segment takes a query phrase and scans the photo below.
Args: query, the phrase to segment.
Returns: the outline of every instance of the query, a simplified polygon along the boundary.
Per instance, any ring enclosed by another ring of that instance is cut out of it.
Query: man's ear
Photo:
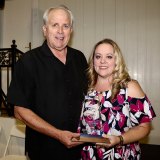
[[[45,25],[42,27],[44,36],[46,36],[46,25]]]
[[[71,34],[73,32],[73,28],[71,28]]]

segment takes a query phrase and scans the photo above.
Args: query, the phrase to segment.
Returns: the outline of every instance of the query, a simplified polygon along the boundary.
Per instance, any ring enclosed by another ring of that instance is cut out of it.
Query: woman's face
[[[95,51],[94,56],[93,65],[94,63],[94,68],[98,75],[99,76],[103,78],[107,78],[111,76],[112,76],[112,74],[115,68],[116,64],[115,62],[116,62],[114,51],[112,45],[108,44],[101,44],[99,45],[98,45]]]

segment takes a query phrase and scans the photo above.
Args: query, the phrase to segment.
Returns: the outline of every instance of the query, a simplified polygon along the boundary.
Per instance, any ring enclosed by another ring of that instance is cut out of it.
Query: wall
[[[23,51],[27,50],[25,47],[30,42],[32,42],[32,47],[35,47],[39,45],[43,42],[43,36],[41,32],[42,28],[42,16],[45,9],[51,6],[62,4],[67,5],[73,12],[75,18],[73,38],[70,45],[84,52],[87,59],[92,49],[94,44],[105,37],[111,38],[119,44],[123,52],[131,76],[139,81],[142,87],[150,99],[158,117],[153,120],[153,129],[150,135],[146,140],[147,143],[160,144],[160,127],[159,123],[160,113],[159,107],[160,101],[159,94],[160,96],[160,74],[159,70],[160,66],[160,53],[159,55],[160,47],[159,43],[160,41],[160,0],[86,0],[27,0],[11,0],[6,2],[4,13],[3,34],[3,47],[10,46],[12,39],[16,39],[18,47]]]
[[[3,31],[2,28],[3,30],[3,25],[0,25],[0,47],[2,47],[2,35]],[[0,24],[3,24],[3,10],[0,10]]]

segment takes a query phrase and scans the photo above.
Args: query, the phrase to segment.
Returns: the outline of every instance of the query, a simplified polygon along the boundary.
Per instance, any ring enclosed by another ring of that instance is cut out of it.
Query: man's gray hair
[[[48,16],[49,14],[52,10],[61,9],[67,12],[69,15],[71,23],[71,27],[73,27],[73,23],[74,19],[72,12],[68,9],[69,8],[64,5],[60,5],[60,6],[48,8],[44,13],[43,16],[43,22],[45,26],[48,21]]]

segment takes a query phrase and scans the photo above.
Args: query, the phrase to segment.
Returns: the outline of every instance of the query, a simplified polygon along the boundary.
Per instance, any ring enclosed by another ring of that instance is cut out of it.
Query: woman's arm
[[[151,127],[150,122],[146,122],[148,123],[142,123],[137,126],[134,127],[130,129],[122,135],[123,139],[123,144],[126,144],[135,142],[140,140],[149,134],[149,133],[151,129]],[[114,145],[118,145],[120,144],[120,140],[119,136],[115,136],[103,135],[103,137],[109,138],[110,143],[109,144],[105,143],[107,144],[96,144],[99,145],[104,146],[108,148],[111,147],[116,146]]]
[[[129,129],[127,132],[123,133],[122,137],[123,139],[123,144],[126,144],[138,141],[145,137],[149,134],[151,129],[151,125],[150,122],[144,122],[146,123],[141,123],[137,126],[135,126]],[[129,96],[133,98],[144,98],[145,94],[137,81],[133,80],[128,83],[128,96]],[[117,136],[111,136],[105,135],[103,136],[109,138],[111,143],[107,145],[106,146],[106,147],[110,147],[116,145],[118,145],[120,142],[120,138]]]
[[[130,129],[130,130],[123,134],[124,144],[130,143],[133,142],[138,141],[148,135],[151,129],[151,127],[150,122],[146,122],[148,123],[142,123],[137,126],[134,127]],[[145,94],[138,82],[134,80],[133,80],[128,83],[128,96],[129,96],[133,98],[142,98],[146,95]]]

